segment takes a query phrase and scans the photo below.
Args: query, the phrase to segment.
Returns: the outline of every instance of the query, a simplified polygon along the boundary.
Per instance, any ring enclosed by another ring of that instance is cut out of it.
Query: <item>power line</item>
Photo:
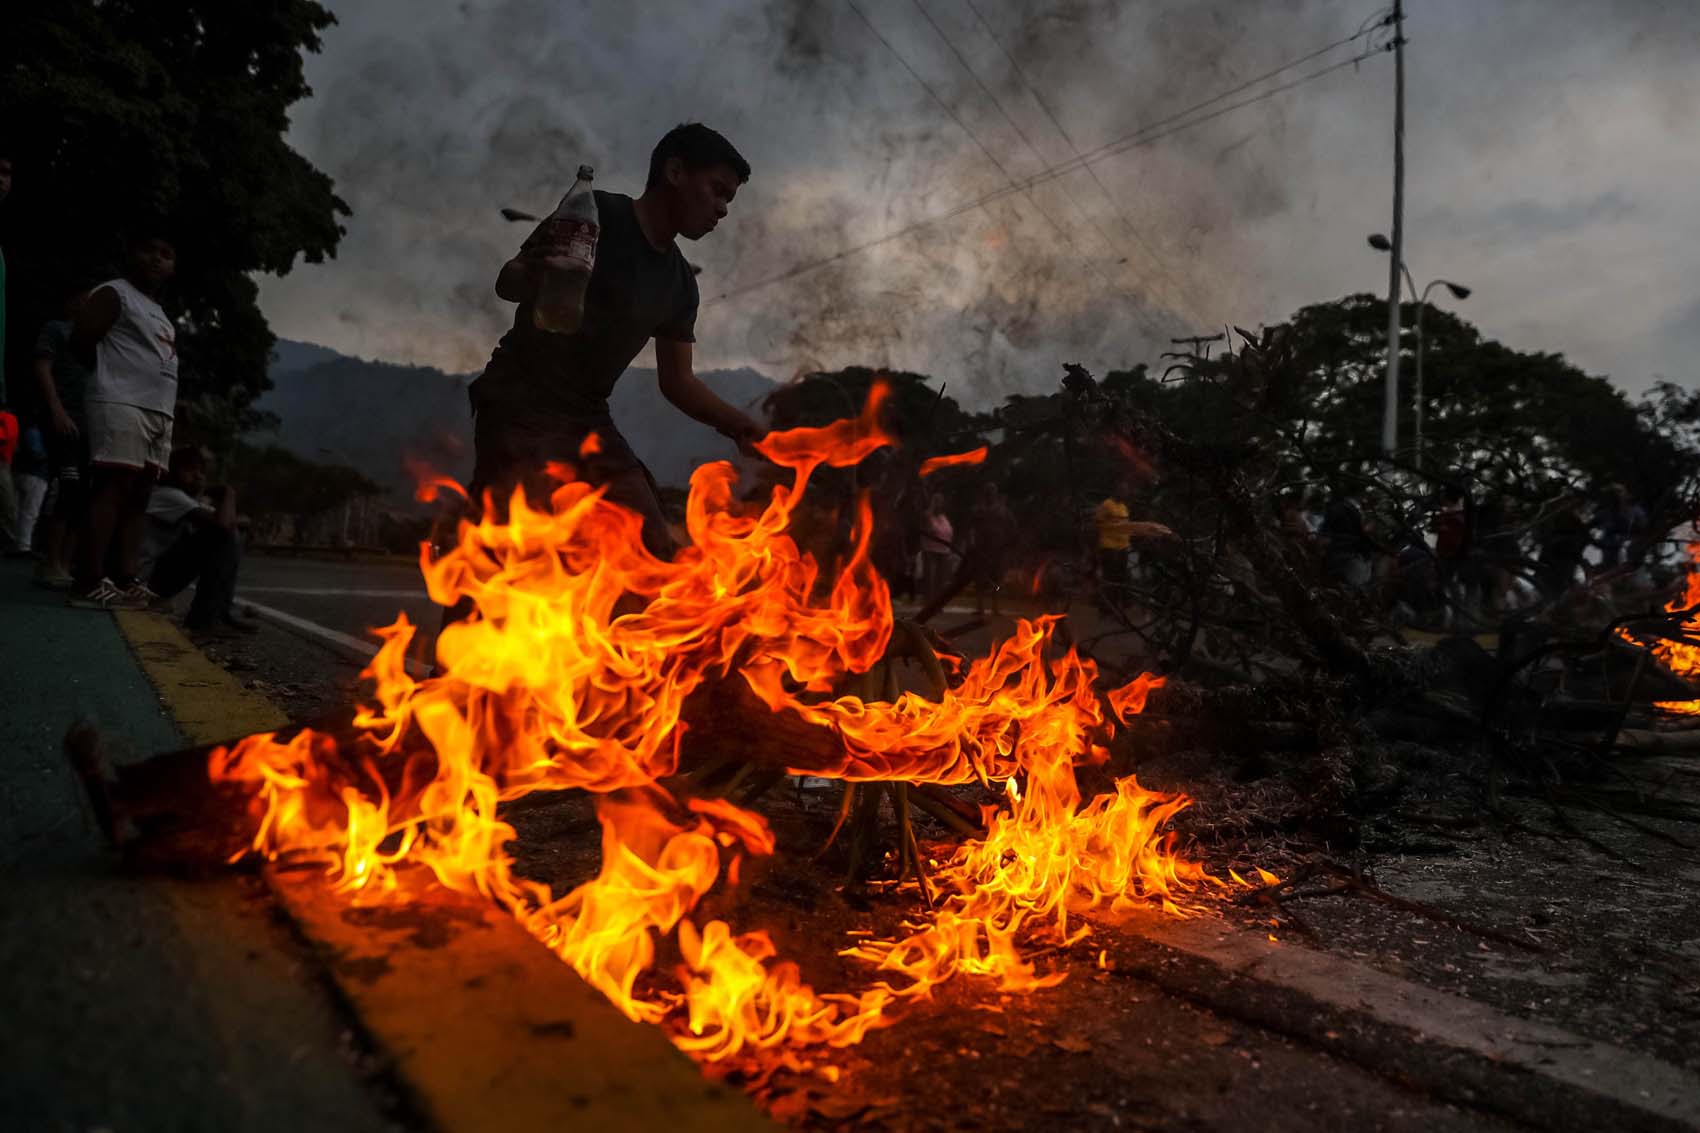
[[[1040,204],[1030,188],[1020,189],[1015,176],[966,123],[956,111],[908,61],[873,23],[857,0],[848,0],[849,5],[884,47],[950,119],[974,144],[1005,180],[1012,191],[1023,193],[1029,203],[1078,257],[1110,288],[1121,290],[1138,309],[1139,298],[1112,279],[1079,248],[1071,233]],[[1140,316],[1150,331],[1160,331],[1148,314],[1141,310]]]
[[[1374,46],[1340,62],[1307,73],[1254,96],[1224,105],[1194,119],[1189,116],[1222,100],[1367,33],[1362,31],[1351,36],[1167,117],[1027,178],[858,244],[852,245],[817,260],[803,263],[771,276],[730,288],[704,301],[704,306],[722,302],[832,264],[983,207],[995,201],[1138,147],[1149,145],[1316,80],[1385,52],[1386,46]]]
[[[921,0],[910,1],[936,35],[1025,146],[1043,164],[1048,160],[972,66],[964,54],[926,8]],[[1077,214],[1093,229],[1114,255],[1118,249],[1112,237],[1084,208],[1064,181],[1064,193]],[[1124,285],[1110,282],[1105,272],[1104,279],[1138,302],[1138,297],[1131,294]],[[1146,319],[1147,329],[1157,331],[1153,320]]]
[[[966,5],[987,37],[997,47],[1050,123],[1075,157],[1081,156],[1081,150],[1029,75],[992,27],[974,0],[965,0]],[[1190,310],[1195,319],[1204,320],[1197,304],[1163,262],[1155,250],[1131,221],[1126,212],[1092,166],[1088,165],[1086,171],[1125,229],[1139,245],[1159,275],[1168,280],[1175,294]],[[1332,50],[1338,43],[1323,50]]]

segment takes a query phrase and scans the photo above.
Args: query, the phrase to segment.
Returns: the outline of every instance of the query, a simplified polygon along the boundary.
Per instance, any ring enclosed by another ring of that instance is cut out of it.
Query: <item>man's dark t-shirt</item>
[[[536,329],[530,303],[519,304],[512,327],[496,348],[482,376],[472,386],[474,408],[481,412],[487,407],[578,416],[606,414],[608,398],[620,376],[652,337],[692,343],[699,293],[690,268],[676,244],[657,251],[642,234],[631,197],[597,190],[595,194],[601,226],[594,267],[587,289],[583,325],[578,332],[567,336]],[[535,246],[536,232],[521,251],[522,257]]]

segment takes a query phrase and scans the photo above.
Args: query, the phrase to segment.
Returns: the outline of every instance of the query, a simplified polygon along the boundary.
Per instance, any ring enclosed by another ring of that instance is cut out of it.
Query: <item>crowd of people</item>
[[[66,593],[68,606],[105,610],[161,608],[192,585],[196,590],[183,624],[194,633],[252,632],[254,626],[234,613],[233,598],[241,542],[234,490],[208,488],[212,456],[201,446],[173,444],[178,392],[177,326],[160,301],[176,270],[176,242],[164,223],[137,218],[125,237],[121,268],[76,277],[77,265],[52,265],[60,274],[59,316],[36,327],[6,325],[4,254],[0,254],[0,359],[8,332],[30,335],[34,343],[28,380],[0,369],[0,542],[9,557],[34,557],[37,584]],[[12,160],[0,152],[0,209],[12,188]]]
[[[1279,504],[1281,528],[1321,564],[1326,577],[1342,587],[1370,593],[1399,620],[1452,626],[1460,613],[1482,620],[1561,598],[1585,581],[1606,583],[1631,576],[1643,566],[1647,551],[1648,515],[1623,484],[1612,484],[1592,495],[1577,492],[1541,508],[1519,509],[1503,494],[1489,493],[1478,500],[1457,484],[1443,488],[1416,521],[1376,528],[1353,493],[1341,487],[1328,496],[1288,497]]]
[[[1457,485],[1445,487],[1401,524],[1367,516],[1357,497],[1348,489],[1280,497],[1275,523],[1325,584],[1366,594],[1385,615],[1403,624],[1458,628],[1561,599],[1584,584],[1606,585],[1634,578],[1647,562],[1650,535],[1648,515],[1623,484],[1611,484],[1593,495],[1580,493],[1537,507],[1518,508],[1502,494],[1488,493],[1477,499]],[[1135,519],[1128,501],[1137,494],[1125,485],[1102,497],[1078,518],[1082,541],[1092,552],[1066,571],[1049,555],[1036,567],[1023,552],[1022,528],[994,483],[983,483],[967,516],[952,517],[944,494],[933,492],[914,526],[914,596],[924,603],[971,578],[980,611],[1007,587],[1009,569],[1036,570],[1034,589],[1054,596],[1061,591],[1091,593],[1101,611],[1126,610],[1132,605],[1146,554],[1167,555],[1177,535],[1161,524]],[[1067,575],[1066,583],[1045,585],[1052,572]],[[1246,576],[1227,565],[1223,568],[1232,579]],[[958,578],[963,563],[971,569],[967,579]]]

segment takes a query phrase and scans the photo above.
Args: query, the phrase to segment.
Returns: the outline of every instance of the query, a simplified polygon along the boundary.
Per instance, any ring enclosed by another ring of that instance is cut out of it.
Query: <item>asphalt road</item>
[[[417,564],[400,560],[329,560],[250,555],[243,562],[238,583],[239,596],[275,608],[346,634],[368,638],[372,629],[392,624],[400,611],[416,624],[435,630],[442,610],[429,600]]]
[[[375,644],[374,630],[394,623],[402,612],[419,628],[411,655],[428,664],[443,610],[428,598],[417,564],[410,560],[303,558],[254,553],[244,560],[238,582],[238,599],[265,606],[331,631]],[[972,595],[962,596],[929,624],[971,655],[986,651],[1012,625],[1009,616],[986,621],[974,616]],[[1110,627],[1083,601],[1070,611],[1071,626],[1079,639],[1091,639]],[[1097,647],[1098,655],[1119,659],[1118,640]],[[1030,602],[1012,598],[1007,604],[1016,613],[1034,614]]]

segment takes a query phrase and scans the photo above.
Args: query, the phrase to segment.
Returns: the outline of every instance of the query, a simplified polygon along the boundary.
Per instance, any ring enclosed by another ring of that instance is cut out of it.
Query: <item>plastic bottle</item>
[[[585,293],[593,267],[600,228],[598,212],[592,187],[593,171],[590,166],[580,165],[575,183],[552,214],[542,224],[537,235],[537,250],[542,262],[542,275],[532,313],[533,323],[540,330],[562,334],[576,333],[583,323]]]

